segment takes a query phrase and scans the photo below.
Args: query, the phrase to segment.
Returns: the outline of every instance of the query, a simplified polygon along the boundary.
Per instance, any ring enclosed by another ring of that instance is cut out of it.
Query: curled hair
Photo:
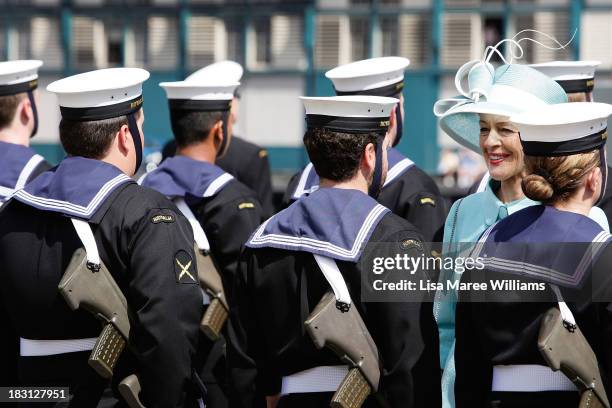
[[[600,165],[599,150],[594,150],[590,152],[566,156],[553,157],[533,156],[525,156],[526,171],[528,175],[523,178],[522,183],[522,188],[526,196],[532,200],[539,201],[545,204],[551,204],[566,200],[574,194],[582,184],[585,176],[593,169]]]
[[[358,169],[360,161],[363,156],[365,148],[369,143],[373,143],[376,148],[377,135],[373,133],[359,135],[337,132],[322,128],[307,129],[303,139],[309,157],[317,173],[320,177],[339,182],[351,179],[356,173]]]

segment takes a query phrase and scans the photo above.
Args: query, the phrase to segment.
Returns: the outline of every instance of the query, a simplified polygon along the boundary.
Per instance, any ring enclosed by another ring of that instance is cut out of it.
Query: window
[[[175,18],[158,16],[150,16],[147,21],[147,66],[154,69],[173,69],[177,66],[178,60],[178,25]]]

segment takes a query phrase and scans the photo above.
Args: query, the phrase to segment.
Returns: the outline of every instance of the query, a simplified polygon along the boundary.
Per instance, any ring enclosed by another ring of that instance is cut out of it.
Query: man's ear
[[[209,139],[212,135],[215,148],[216,149],[218,149],[221,145],[225,136],[223,132],[223,122],[224,121],[220,120],[215,123],[209,134]]]
[[[28,97],[25,97],[19,102],[17,110],[19,119],[21,125],[26,126],[30,120],[32,121],[34,120],[34,116],[32,108],[31,103]]]
[[[115,137],[115,143],[117,143],[117,146],[122,155],[127,156],[130,150],[134,145],[130,135],[129,127],[125,124],[120,128]]]
[[[376,155],[375,145],[372,143],[368,143],[365,147],[361,162],[362,169],[367,171],[369,173],[373,172],[375,167]]]

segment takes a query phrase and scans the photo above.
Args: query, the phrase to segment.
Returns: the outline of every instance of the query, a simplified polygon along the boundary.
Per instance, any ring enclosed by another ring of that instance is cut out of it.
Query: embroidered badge
[[[238,205],[238,209],[240,210],[244,209],[248,209],[255,208],[255,207],[254,203],[248,202],[243,202]]]
[[[423,205],[428,205],[435,206],[436,204],[434,199],[429,197],[423,197],[425,198],[420,198],[420,204]]]
[[[155,224],[162,223],[171,223],[175,222],[175,217],[171,214],[156,214],[151,217],[151,222]]]
[[[412,239],[409,239],[401,241],[400,245],[402,249],[407,250],[415,249],[421,251],[423,251],[423,247],[421,242],[417,240]]]
[[[176,253],[174,261],[174,269],[177,283],[188,284],[197,284],[196,275],[193,259],[185,250],[181,250]]]

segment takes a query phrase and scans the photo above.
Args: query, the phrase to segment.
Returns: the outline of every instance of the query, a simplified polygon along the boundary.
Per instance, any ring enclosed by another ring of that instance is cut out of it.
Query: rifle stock
[[[212,341],[216,341],[220,336],[222,328],[226,321],[229,313],[229,308],[223,287],[221,277],[209,254],[204,254],[196,245],[195,252],[197,261],[198,279],[201,287],[211,299],[208,307],[201,321],[200,326],[203,333],[207,335]]]
[[[582,393],[581,397],[580,408],[593,407],[611,408],[602,381],[596,356],[586,339],[578,327],[568,330],[564,325],[560,311],[556,308],[551,308],[546,313],[541,323],[538,341],[538,347],[544,359],[553,371],[561,370],[577,387]]]
[[[75,252],[58,286],[60,292],[72,310],[83,308],[105,322],[103,329],[91,352],[88,363],[101,377],[108,379],[112,377],[117,360],[126,346],[130,331],[130,325],[128,316],[127,301],[105,265],[101,263],[98,270],[90,269],[87,264],[86,251],[82,248],[78,248]],[[134,374],[125,379],[129,379],[129,386],[121,392],[131,408],[142,408],[142,404],[132,405],[130,401],[139,401],[137,393],[126,397],[123,392],[128,393],[136,390],[140,392],[140,385],[138,379]]]
[[[340,385],[332,399],[331,406],[343,408],[357,408],[361,406],[369,394],[378,390],[380,375],[380,370],[378,350],[369,332],[354,305],[346,312],[340,311],[336,306],[336,299],[334,293],[328,292],[323,297],[305,322],[306,329],[317,348],[329,347],[345,362],[349,365],[349,372]]]

